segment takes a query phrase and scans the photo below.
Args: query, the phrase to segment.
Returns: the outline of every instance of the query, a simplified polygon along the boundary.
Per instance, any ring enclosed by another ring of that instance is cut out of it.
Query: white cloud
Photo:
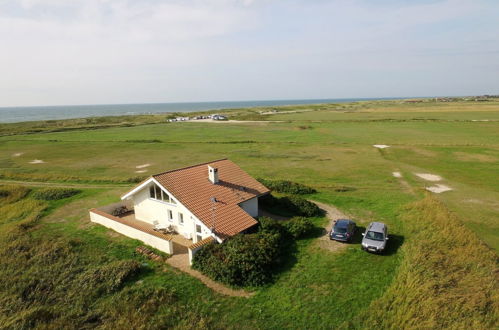
[[[232,0],[138,1],[116,0],[0,0],[0,90],[5,92],[0,101],[0,105],[184,101],[269,98],[416,95],[444,94],[455,86],[455,94],[466,93],[466,86],[456,81],[456,68],[470,79],[470,93],[486,88],[497,88],[497,81],[490,77],[497,69],[499,45],[496,34],[499,24],[496,19],[499,6],[483,1],[448,0],[419,2],[395,1],[322,1]],[[425,75],[434,73],[435,79],[425,87]]]

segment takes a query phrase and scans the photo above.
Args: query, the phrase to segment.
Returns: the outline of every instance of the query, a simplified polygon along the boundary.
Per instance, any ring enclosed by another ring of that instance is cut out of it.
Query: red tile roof
[[[255,225],[257,221],[242,209],[238,204],[270,192],[267,188],[249,175],[233,162],[225,159],[215,161],[187,167],[153,175],[155,179],[209,228],[214,228],[215,234],[222,238],[236,234]],[[208,179],[208,165],[218,169],[219,182],[215,185]],[[213,203],[210,197],[215,197],[217,202]]]

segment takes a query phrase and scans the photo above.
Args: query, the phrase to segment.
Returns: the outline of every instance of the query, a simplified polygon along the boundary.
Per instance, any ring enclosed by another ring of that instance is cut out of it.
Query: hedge
[[[286,229],[288,233],[296,239],[304,238],[311,235],[315,228],[315,227],[311,220],[307,218],[303,217],[295,217],[283,223],[284,228]]]
[[[277,208],[282,210],[293,215],[309,217],[320,216],[323,214],[319,207],[315,204],[303,198],[298,196],[294,196],[276,197],[272,195],[267,195],[267,196],[260,198],[261,206],[273,209]]]
[[[284,222],[264,217],[260,217],[258,232],[254,234],[240,234],[230,238],[221,244],[215,243],[208,244],[194,255],[192,267],[198,270],[214,280],[234,286],[260,286],[270,282],[279,266],[290,252],[296,239],[310,236],[315,227],[309,219],[301,217],[296,217]]]
[[[261,232],[254,234],[240,234],[227,239],[223,244],[213,243],[209,244],[195,254],[192,267],[198,270],[214,280],[234,286],[261,286],[271,281],[273,275],[272,270],[279,262],[280,244],[281,238],[279,234],[266,232]]]

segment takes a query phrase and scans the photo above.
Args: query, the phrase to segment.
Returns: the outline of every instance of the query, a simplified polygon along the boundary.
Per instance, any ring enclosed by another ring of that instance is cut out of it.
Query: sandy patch
[[[136,168],[139,169],[145,168],[150,166],[152,164],[146,163],[148,164],[137,165]]]
[[[135,173],[144,173],[148,171],[146,170],[139,170],[135,171]]]
[[[415,175],[425,180],[434,182],[443,180],[441,176],[427,173],[415,173]]]
[[[372,146],[379,149],[383,149],[391,147],[388,145],[375,144],[375,145]]]
[[[435,185],[437,186],[427,187],[426,186],[426,190],[436,193],[442,193],[444,192],[454,190],[448,186],[440,184]]]
[[[16,153],[12,154],[12,157],[18,157],[22,155],[24,153],[21,152]]]
[[[328,235],[332,228],[334,220],[342,219],[346,219],[350,218],[339,210],[329,205],[315,201],[311,201],[316,204],[323,210],[326,211],[326,217],[330,220],[327,225],[323,229],[322,235],[316,240],[315,246],[317,246],[321,249],[332,251],[334,252],[343,250],[350,246],[351,247],[348,243],[344,243],[333,240],[330,240]]]
[[[402,176],[401,172],[392,172],[392,175],[397,178],[402,178]]]
[[[41,164],[45,163],[45,161],[37,159],[31,161],[28,163],[33,164]]]

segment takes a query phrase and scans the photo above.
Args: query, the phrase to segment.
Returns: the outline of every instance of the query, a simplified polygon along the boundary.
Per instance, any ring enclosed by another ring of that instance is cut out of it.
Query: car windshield
[[[366,235],[367,238],[373,240],[379,241],[383,241],[384,240],[384,236],[383,233],[371,231],[368,231]]]
[[[336,233],[345,233],[347,232],[347,228],[345,227],[343,227],[335,226],[334,231]]]

